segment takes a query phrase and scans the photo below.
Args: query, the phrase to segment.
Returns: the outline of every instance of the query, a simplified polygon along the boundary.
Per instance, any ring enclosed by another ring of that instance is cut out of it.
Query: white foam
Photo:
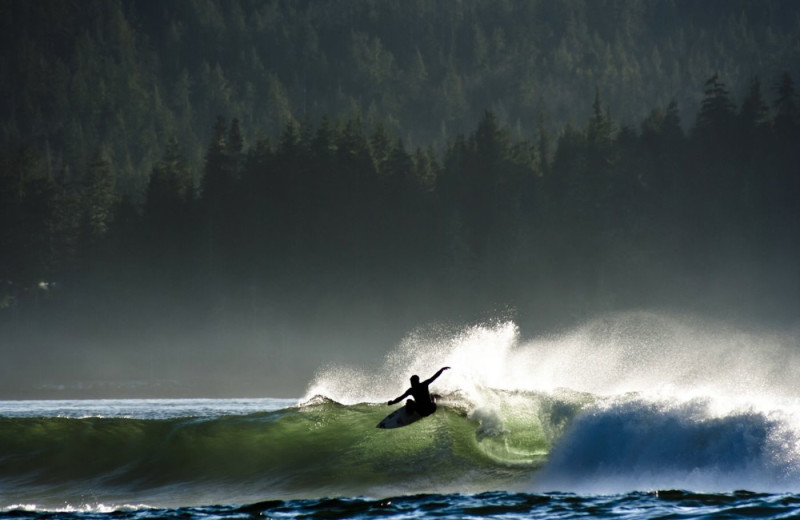
[[[472,404],[471,414],[489,434],[504,431],[501,397],[489,389],[554,394],[563,389],[594,394],[593,402],[556,444],[547,465],[532,485],[538,491],[618,492],[631,490],[675,488],[714,491],[741,489],[772,491],[800,491],[800,401],[795,380],[800,370],[800,351],[797,336],[747,331],[718,322],[646,312],[633,312],[605,316],[560,334],[522,341],[517,327],[511,322],[475,326],[454,332],[434,329],[412,333],[388,356],[381,368],[327,367],[319,371],[307,395],[322,394],[346,404],[369,401],[380,402],[397,396],[407,388],[409,375],[417,374],[424,379],[444,365],[453,367],[433,384],[435,393],[458,392]]]
[[[335,366],[322,367],[306,392],[306,399],[320,393],[345,404],[369,401],[379,402],[397,395],[408,387],[408,379],[414,373],[425,379],[443,365],[453,367],[434,383],[438,391],[459,391],[476,398],[482,388],[527,391],[552,391],[563,388],[602,395],[617,395],[629,392],[645,392],[660,396],[677,396],[688,399],[711,395],[770,400],[795,398],[795,375],[800,372],[800,351],[797,337],[741,331],[724,324],[644,312],[608,315],[561,334],[521,341],[518,328],[511,322],[473,326],[455,332],[432,329],[412,333],[386,357],[383,366],[378,368]]]
[[[108,505],[100,503],[94,504],[71,505],[67,504],[61,507],[42,507],[36,504],[30,503],[21,503],[7,506],[2,509],[7,512],[17,511],[34,513],[35,512],[60,513],[95,513],[106,514],[118,512],[133,512],[153,509],[153,506],[145,504],[134,504]]]

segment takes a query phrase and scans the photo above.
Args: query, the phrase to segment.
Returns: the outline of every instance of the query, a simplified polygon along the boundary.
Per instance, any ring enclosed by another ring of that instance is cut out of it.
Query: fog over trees
[[[588,0],[546,2],[482,1],[443,2],[229,1],[158,2],[140,1],[35,2],[0,1],[3,77],[0,86],[0,340],[7,362],[0,369],[0,397],[65,395],[296,395],[320,363],[376,361],[414,327],[511,318],[528,334],[544,333],[608,312],[641,308],[690,313],[762,327],[794,327],[800,306],[800,103],[794,78],[800,77],[800,4],[791,1],[623,2]]]

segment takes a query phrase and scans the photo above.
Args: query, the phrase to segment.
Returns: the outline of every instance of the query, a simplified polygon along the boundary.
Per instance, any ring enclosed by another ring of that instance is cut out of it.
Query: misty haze
[[[516,330],[518,347],[572,337],[599,324],[621,331],[610,353],[606,333],[585,334],[579,355],[646,352],[651,367],[677,360],[703,364],[686,352],[706,352],[720,363],[769,351],[771,367],[794,366],[800,298],[800,106],[794,81],[800,74],[797,40],[800,3],[784,1],[676,2],[488,2],[276,2],[1,1],[2,79],[0,87],[0,399],[120,397],[299,397],[317,392],[337,399],[335,387],[318,386],[338,370],[374,387],[373,373],[406,381],[406,370],[391,363],[410,343],[424,344],[406,364],[426,373],[435,370],[439,352],[475,326]],[[480,348],[493,353],[495,339]],[[719,339],[713,348],[699,338]]]

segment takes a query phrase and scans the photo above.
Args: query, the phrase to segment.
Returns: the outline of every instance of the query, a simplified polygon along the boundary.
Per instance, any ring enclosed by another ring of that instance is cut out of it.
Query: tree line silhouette
[[[665,105],[674,97],[684,119],[693,118],[703,94],[697,88],[711,71],[718,71],[738,96],[745,90],[752,74],[764,77],[786,67],[796,78],[800,71],[796,39],[800,9],[794,0],[680,2],[663,0],[627,3],[608,0],[558,0],[550,3],[521,0],[464,0],[446,5],[424,0],[384,0],[380,2],[212,0],[157,2],[145,0],[85,0],[81,2],[0,0],[0,59],[5,81],[0,81],[0,148],[30,145],[39,152],[46,168],[80,177],[102,146],[113,167],[118,191],[140,198],[167,139],[174,136],[192,169],[200,170],[216,114],[238,118],[244,133],[253,139],[261,132],[276,141],[290,120],[299,125],[307,114],[317,124],[324,115],[344,120],[358,112],[369,131],[380,122],[412,148],[436,143],[439,149],[458,135],[471,133],[487,108],[513,128],[516,136],[534,139],[542,123],[553,133],[567,123],[587,119],[594,87],[598,86],[619,121],[636,124],[654,104]]]
[[[200,172],[194,171],[173,137],[152,170],[143,203],[117,196],[108,152],[98,149],[84,177],[48,174],[42,155],[27,146],[2,154],[2,250],[0,312],[12,321],[45,308],[67,308],[132,319],[220,315],[257,318],[266,312],[309,317],[333,307],[360,304],[384,306],[387,313],[411,313],[417,317],[456,319],[511,307],[524,316],[548,322],[600,311],[637,306],[735,306],[785,316],[797,310],[800,281],[796,267],[800,252],[800,111],[793,79],[785,72],[773,86],[774,100],[768,104],[758,77],[738,106],[717,74],[706,82],[701,109],[685,133],[676,103],[654,109],[637,128],[617,125],[597,88],[590,118],[583,126],[568,125],[554,135],[542,126],[535,140],[519,137],[487,110],[473,132],[451,139],[442,150],[421,146],[410,148],[380,123],[369,128],[361,117],[287,123],[276,143],[266,138],[246,139],[238,119],[217,118]]]

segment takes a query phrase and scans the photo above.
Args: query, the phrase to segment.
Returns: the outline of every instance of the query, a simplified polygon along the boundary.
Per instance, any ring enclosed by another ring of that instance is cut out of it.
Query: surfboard
[[[407,408],[403,406],[390,414],[377,425],[377,428],[386,429],[390,429],[397,428],[409,425],[417,421],[423,417],[415,412],[408,412]]]

